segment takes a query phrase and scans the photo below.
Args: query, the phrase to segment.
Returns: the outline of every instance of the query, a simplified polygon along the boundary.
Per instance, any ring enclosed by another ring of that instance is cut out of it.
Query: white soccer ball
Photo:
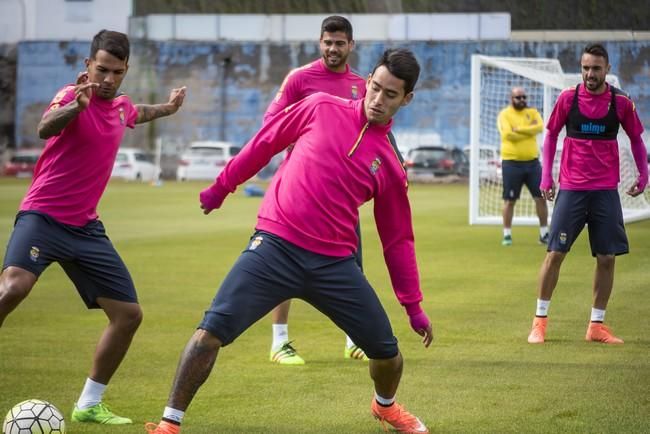
[[[63,415],[55,406],[45,401],[37,399],[29,399],[15,405],[7,414],[4,421],[2,431],[3,434],[65,434],[65,424]]]

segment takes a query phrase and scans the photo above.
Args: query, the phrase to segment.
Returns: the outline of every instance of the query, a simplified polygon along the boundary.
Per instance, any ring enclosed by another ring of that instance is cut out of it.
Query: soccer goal
[[[581,74],[564,74],[558,59],[496,57],[473,54],[471,64],[470,169],[469,224],[502,225],[502,181],[499,161],[489,160],[499,152],[500,136],[496,125],[499,112],[510,102],[510,91],[515,85],[526,89],[529,106],[537,108],[546,124],[558,96],[563,89],[581,83]],[[625,222],[650,218],[650,205],[647,194],[632,198],[624,192],[634,184],[638,174],[630,148],[629,141],[621,127],[618,139],[619,145],[621,180],[619,187]],[[538,225],[534,202],[524,185],[516,206],[513,225]],[[557,184],[560,159],[565,130],[559,135],[553,170],[553,177]],[[615,86],[620,87],[616,76],[608,74],[607,81]],[[540,149],[544,141],[541,133],[537,138]],[[549,208],[553,207],[553,202],[549,202]]]

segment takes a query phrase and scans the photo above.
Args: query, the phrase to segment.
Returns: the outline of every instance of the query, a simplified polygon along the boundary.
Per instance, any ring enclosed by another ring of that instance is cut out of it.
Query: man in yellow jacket
[[[515,204],[519,198],[522,186],[526,185],[535,202],[540,228],[540,243],[547,244],[548,240],[548,229],[547,225],[548,211],[546,202],[542,197],[539,186],[541,179],[541,166],[539,160],[539,152],[536,137],[543,129],[543,121],[537,109],[527,106],[527,96],[525,90],[521,87],[514,87],[511,92],[511,103],[498,114],[497,124],[501,139],[501,148],[503,183],[503,236],[502,245],[507,246],[512,245],[512,222]]]

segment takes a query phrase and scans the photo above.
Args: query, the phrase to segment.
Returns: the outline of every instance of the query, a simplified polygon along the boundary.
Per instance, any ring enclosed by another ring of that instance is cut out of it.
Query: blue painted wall
[[[171,41],[159,43],[133,41],[129,73],[122,88],[136,102],[162,102],[166,100],[170,89],[182,85],[188,85],[186,104],[176,116],[157,122],[153,130],[142,125],[125,137],[125,145],[150,146],[149,136],[160,135],[180,143],[198,139],[218,139],[223,133],[228,140],[243,144],[258,128],[264,111],[288,71],[319,57],[317,43],[271,44],[247,43],[216,43]],[[579,60],[584,42],[526,42],[492,41],[488,42],[422,42],[409,44],[421,63],[422,72],[413,103],[398,114],[395,129],[416,129],[439,134],[445,144],[463,146],[469,142],[470,58],[475,53],[501,56],[558,58],[565,72],[579,72]],[[46,105],[60,87],[72,81],[83,67],[83,60],[89,49],[88,42],[24,42],[19,45],[16,115],[16,142],[18,146],[37,145],[41,143],[36,134],[36,126]],[[646,129],[650,128],[650,41],[607,42],[613,73],[619,76],[623,89],[633,96]],[[361,75],[369,73],[377,58],[388,44],[358,43],[350,63]],[[225,91],[222,78],[224,59],[231,59]]]

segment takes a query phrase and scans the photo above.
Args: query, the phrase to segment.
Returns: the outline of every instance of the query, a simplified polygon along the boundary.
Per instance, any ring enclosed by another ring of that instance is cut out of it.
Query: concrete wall
[[[316,36],[322,22],[329,14],[273,14],[269,15],[233,14],[181,14],[175,15],[156,14],[129,18],[129,34],[134,37],[160,41],[176,40],[211,41],[219,40],[246,41],[291,42],[309,40]],[[433,14],[419,13],[417,14],[344,14],[350,21],[355,30],[354,38],[358,41],[473,40],[506,39],[510,37],[510,13],[449,13]]]
[[[156,122],[153,128],[141,126],[125,137],[125,144],[153,148],[152,138],[159,135],[181,145],[195,139],[217,139],[223,137],[236,143],[244,143],[259,127],[263,113],[289,69],[306,63],[319,56],[317,43],[299,43],[273,44],[269,43],[149,42],[133,41],[131,68],[122,88],[137,102],[163,102],[173,86],[188,85],[188,95],[184,108],[174,117]],[[559,42],[488,41],[484,42],[412,42],[408,44],[420,61],[422,70],[414,101],[397,115],[396,132],[412,132],[440,136],[443,143],[460,147],[465,146],[469,141],[470,58],[473,53],[519,57],[554,57],[559,59],[565,72],[578,72],[583,42]],[[45,106],[61,86],[72,81],[82,66],[90,44],[79,42],[26,42],[19,44],[16,116],[16,143],[20,146],[41,144],[36,135],[36,125]],[[607,43],[613,73],[618,75],[624,88],[634,99],[646,128],[650,128],[650,41],[617,41]],[[352,66],[363,75],[368,74],[380,54],[388,45],[383,42],[359,43],[351,59]],[[223,89],[224,64],[228,64],[228,78]]]

